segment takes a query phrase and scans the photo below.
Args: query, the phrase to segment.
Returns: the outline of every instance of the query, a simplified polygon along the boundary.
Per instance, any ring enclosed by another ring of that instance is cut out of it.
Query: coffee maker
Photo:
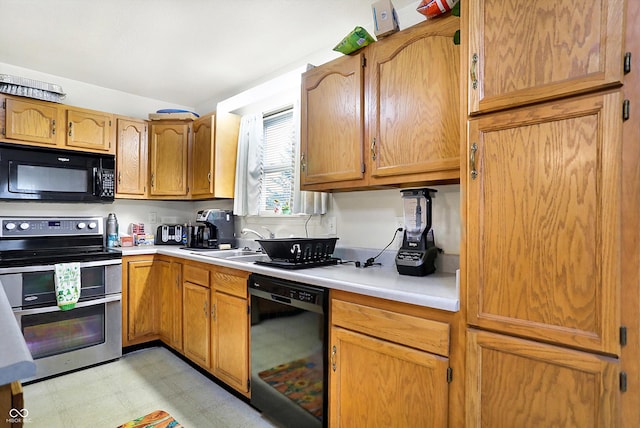
[[[402,246],[396,256],[396,264],[399,275],[424,276],[435,272],[435,261],[437,254],[432,226],[432,194],[437,190],[426,188],[414,189],[401,190],[403,202],[404,220],[404,233]]]
[[[196,224],[187,226],[187,247],[194,249],[215,249],[234,248],[236,244],[233,212],[229,210],[211,209],[197,211]]]

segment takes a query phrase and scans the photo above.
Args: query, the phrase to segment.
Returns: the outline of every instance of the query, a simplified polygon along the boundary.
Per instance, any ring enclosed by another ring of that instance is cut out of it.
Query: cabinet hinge
[[[626,392],[627,390],[627,376],[626,372],[622,371],[620,373],[620,391],[622,392]]]
[[[247,379],[247,390],[250,390],[250,383],[251,383],[250,379]]]
[[[0,133],[1,135],[5,135],[5,128],[1,128]]]
[[[361,163],[361,173],[364,174],[365,172],[365,163]]]
[[[112,125],[112,121],[110,119],[109,121],[109,127],[113,126]]]
[[[630,101],[629,99],[625,99],[623,102],[623,108],[622,112],[623,120],[624,121],[628,120],[630,116]]]
[[[2,109],[6,109],[6,100],[3,100],[2,105]]]
[[[251,313],[251,309],[250,305],[247,305],[247,314],[250,314]]]
[[[628,74],[631,70],[631,52],[626,52],[624,56],[624,63],[623,68],[624,70],[624,74]]]
[[[366,57],[363,55],[361,58],[361,67],[366,67]]]
[[[452,383],[453,371],[451,367],[448,367],[447,370],[446,379],[447,377],[447,383]]]
[[[627,343],[627,330],[626,326],[621,326],[620,329],[619,336],[620,344],[621,346],[625,346]]]

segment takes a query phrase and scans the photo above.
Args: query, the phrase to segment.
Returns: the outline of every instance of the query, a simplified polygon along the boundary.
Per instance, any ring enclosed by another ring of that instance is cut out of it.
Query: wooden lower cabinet
[[[182,350],[182,307],[183,295],[182,272],[182,263],[176,261],[166,260],[157,260],[157,270],[160,275],[160,296],[159,331],[161,340],[176,350]]]
[[[466,428],[485,427],[513,427],[528,428],[549,427],[578,428],[593,427],[604,428],[620,426],[618,403],[619,385],[617,360],[596,355],[500,334],[470,329],[467,334]]]
[[[447,427],[448,399],[448,387],[446,375],[449,359],[340,328],[331,328],[330,389],[330,427],[374,426],[395,427]]]
[[[132,256],[123,258],[123,347],[157,339],[157,322],[156,318],[157,292],[157,282],[158,276],[155,270],[157,267],[152,256]]]
[[[247,283],[248,272],[239,271],[215,266],[212,271],[212,284],[213,320],[211,346],[212,344],[212,363],[211,370],[214,375],[238,391],[249,396],[249,313]]]
[[[331,302],[331,320],[329,348],[329,427],[373,426],[396,427],[449,427],[449,325],[445,322],[430,320],[404,311],[409,305],[397,305],[398,311],[393,310],[394,305],[385,300],[386,306],[375,307],[376,299],[368,298],[361,304],[356,301],[344,301],[333,298]]]
[[[186,281],[183,284],[183,349],[185,356],[206,369],[210,366],[210,333],[211,325],[209,315],[210,308],[209,293],[210,288],[190,282]]]

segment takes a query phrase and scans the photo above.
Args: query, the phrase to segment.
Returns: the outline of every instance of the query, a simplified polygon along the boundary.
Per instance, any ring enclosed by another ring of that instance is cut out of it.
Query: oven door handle
[[[36,272],[55,271],[55,264],[48,264],[46,265],[22,266],[18,267],[0,268],[0,274],[25,273]],[[116,259],[101,260],[85,262],[80,262],[80,268],[95,267],[115,265],[121,265],[122,263],[121,257]]]
[[[121,294],[112,294],[114,295],[109,295],[103,298],[83,301],[77,303],[74,308],[78,308],[94,306],[109,303],[121,301]],[[46,307],[28,309],[14,310],[14,314],[23,316],[27,315],[40,314],[46,313],[57,312],[61,310],[58,306],[48,306]],[[69,310],[73,312],[73,309]]]

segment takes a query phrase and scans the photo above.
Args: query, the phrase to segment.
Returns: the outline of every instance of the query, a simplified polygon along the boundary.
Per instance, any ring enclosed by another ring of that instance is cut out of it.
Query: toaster
[[[169,225],[170,224],[158,225],[155,238],[155,245],[183,245],[183,231],[187,232],[182,225],[178,224]]]

